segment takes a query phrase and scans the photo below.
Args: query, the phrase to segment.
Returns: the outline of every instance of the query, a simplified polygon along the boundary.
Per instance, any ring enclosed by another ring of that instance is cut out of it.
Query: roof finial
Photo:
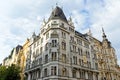
[[[56,6],[58,6],[58,3],[56,3]]]
[[[103,36],[102,34],[103,40],[107,40],[106,35],[104,31],[104,30],[103,26],[102,28]]]
[[[35,29],[32,35],[32,37],[36,36],[35,31]]]
[[[92,36],[91,30],[90,26],[89,28],[88,35],[91,36]]]
[[[103,26],[102,28],[102,32],[105,33],[104,30]]]
[[[44,16],[43,21],[45,24],[46,22],[45,17]]]
[[[52,11],[54,9],[53,5],[52,7]]]

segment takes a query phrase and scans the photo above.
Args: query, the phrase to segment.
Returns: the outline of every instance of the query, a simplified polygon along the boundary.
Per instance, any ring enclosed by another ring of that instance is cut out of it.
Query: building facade
[[[11,66],[13,64],[18,64],[18,62],[19,56],[18,56],[21,50],[22,50],[22,46],[20,45],[18,45],[14,48],[13,48],[9,56],[4,59],[2,65],[7,66]]]
[[[34,32],[30,40],[29,53],[29,55],[27,57],[26,64],[25,73],[27,80],[120,80],[120,72],[118,71],[117,62],[117,57],[116,59],[115,51],[106,37],[104,30],[103,31],[103,40],[102,42],[98,40],[92,36],[90,30],[88,33],[84,34],[80,33],[81,32],[76,31],[71,17],[67,20],[65,15],[64,15],[63,11],[60,7],[56,6],[56,7],[52,12],[48,20],[49,21],[46,21],[44,20],[39,34],[37,36]]]

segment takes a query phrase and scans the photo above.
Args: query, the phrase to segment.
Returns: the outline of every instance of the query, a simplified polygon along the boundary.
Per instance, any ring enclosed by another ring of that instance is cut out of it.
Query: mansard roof
[[[55,10],[54,8],[49,18],[49,20],[56,19],[60,19],[68,23],[66,17],[67,16],[65,16],[63,11],[60,7],[56,6]]]

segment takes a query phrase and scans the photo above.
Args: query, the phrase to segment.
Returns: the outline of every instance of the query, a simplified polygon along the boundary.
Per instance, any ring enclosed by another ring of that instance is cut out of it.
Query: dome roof
[[[49,20],[56,19],[60,19],[66,22],[67,22],[67,20],[64,14],[62,9],[60,7],[56,6],[55,10],[54,8],[49,18]]]

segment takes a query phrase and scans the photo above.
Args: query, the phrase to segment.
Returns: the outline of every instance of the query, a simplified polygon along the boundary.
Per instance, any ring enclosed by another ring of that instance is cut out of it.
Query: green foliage
[[[6,67],[4,66],[0,66],[0,80],[4,80],[6,76],[5,73],[6,75]]]
[[[5,66],[1,66],[0,69],[0,80],[20,80],[20,68],[18,66],[12,65],[7,68]]]

